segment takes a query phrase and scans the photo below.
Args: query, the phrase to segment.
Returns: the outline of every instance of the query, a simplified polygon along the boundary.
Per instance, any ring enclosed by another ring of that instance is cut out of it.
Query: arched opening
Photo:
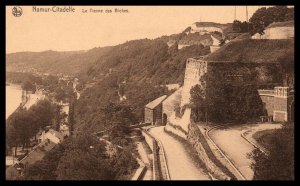
[[[294,120],[294,101],[292,101],[292,103],[290,105],[290,113],[289,116],[290,114],[290,119],[289,119],[292,123]]]
[[[167,119],[168,119],[166,114],[164,112],[163,117],[163,124],[166,125],[167,123]]]

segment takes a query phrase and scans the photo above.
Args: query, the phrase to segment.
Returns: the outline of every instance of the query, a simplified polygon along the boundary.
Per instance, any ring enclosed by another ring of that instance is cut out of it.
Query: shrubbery
[[[30,180],[81,180],[103,180],[124,179],[128,179],[128,175],[139,166],[136,160],[131,154],[129,149],[119,150],[111,158],[106,151],[106,145],[104,142],[100,142],[96,137],[86,133],[79,133],[76,137],[72,136],[56,146],[52,150],[48,152],[42,160],[28,166],[25,171],[25,179]]]
[[[251,155],[254,160],[252,166],[254,170],[254,180],[295,180],[294,174],[295,174],[294,160],[295,162],[294,151],[295,148],[294,143],[294,123],[285,123],[283,129],[278,129],[272,134],[268,135],[264,135],[257,141],[264,140],[268,142],[268,146],[266,147],[269,151],[269,156],[267,157],[261,152],[257,149],[254,150]]]

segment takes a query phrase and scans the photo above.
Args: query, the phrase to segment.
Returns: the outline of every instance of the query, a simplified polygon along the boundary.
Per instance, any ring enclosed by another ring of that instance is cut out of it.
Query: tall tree
[[[74,119],[74,110],[75,100],[74,100],[70,102],[69,105],[68,121],[70,128],[70,134],[73,135],[74,127],[75,120]]]
[[[196,121],[206,121],[206,110],[207,107],[206,103],[204,86],[198,85],[193,86],[190,91],[191,96],[191,100],[192,116],[195,122]]]
[[[294,19],[293,14],[294,10],[293,8],[289,8],[286,6],[273,6],[275,7],[270,7],[268,8],[264,7],[257,10],[252,16],[249,21],[254,24],[254,25],[256,28],[260,28],[262,25],[263,23],[264,27],[266,27],[273,22],[278,22],[289,21]]]

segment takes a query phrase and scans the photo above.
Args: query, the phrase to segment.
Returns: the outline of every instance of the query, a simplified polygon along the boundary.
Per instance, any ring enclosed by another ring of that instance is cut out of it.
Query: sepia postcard
[[[6,23],[6,119],[5,132],[6,180],[170,180],[294,180],[294,73],[294,6],[243,6],[239,5],[223,6],[113,6],[10,5],[5,7]]]

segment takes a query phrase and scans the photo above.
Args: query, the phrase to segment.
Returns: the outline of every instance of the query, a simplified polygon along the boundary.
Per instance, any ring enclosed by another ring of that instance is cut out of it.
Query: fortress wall
[[[194,23],[191,27],[191,33],[200,32],[212,32],[216,31],[222,33],[223,33],[223,30],[221,28],[215,27],[197,27]]]
[[[190,103],[190,89],[197,84],[201,83],[200,82],[200,78],[207,72],[207,62],[202,60],[198,60],[190,58],[187,61],[186,66],[184,82],[183,88],[182,90],[181,107],[185,105]]]
[[[267,29],[265,33],[266,33],[266,39],[289,39],[294,38],[294,27],[273,27],[275,28],[271,28]]]
[[[182,87],[177,90],[165,100],[163,101],[162,106],[162,114],[166,114],[168,119],[169,118],[170,118],[172,114],[173,112],[174,114],[174,110],[176,106],[176,105],[180,106],[181,95],[182,91]],[[162,117],[163,119],[165,118],[163,117]],[[164,120],[163,122],[165,122]]]
[[[262,35],[259,34],[256,34],[252,36],[252,39],[293,39],[294,37],[294,27],[270,27],[272,28],[267,28],[264,32],[266,33]]]

